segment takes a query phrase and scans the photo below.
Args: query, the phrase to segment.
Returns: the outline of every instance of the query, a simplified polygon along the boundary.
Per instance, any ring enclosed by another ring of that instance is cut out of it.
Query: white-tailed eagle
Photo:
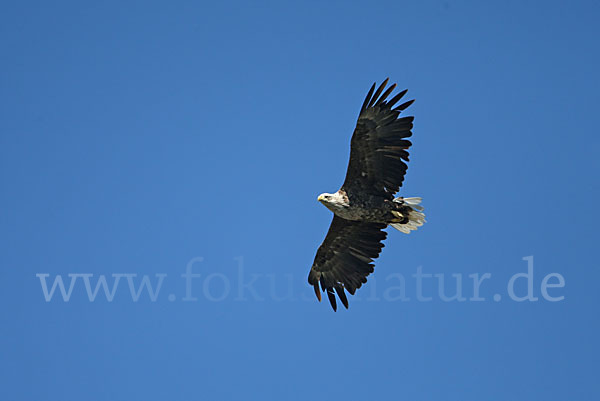
[[[307,280],[314,288],[317,297],[321,302],[321,291],[326,292],[333,309],[337,309],[335,292],[347,309],[348,303],[345,290],[352,294],[367,281],[367,276],[374,271],[373,260],[377,258],[384,246],[382,242],[387,234],[383,230],[389,225],[404,233],[415,230],[426,221],[420,205],[421,198],[406,198],[394,196],[401,186],[405,176],[411,143],[407,138],[412,136],[413,116],[400,117],[401,112],[414,102],[411,100],[394,107],[407,91],[402,91],[387,101],[396,84],[386,88],[388,78],[375,91],[376,83],[371,87],[360,110],[356,127],[352,136],[350,158],[345,180],[340,190],[333,194],[323,193],[317,199],[335,214],[324,241],[319,248]]]

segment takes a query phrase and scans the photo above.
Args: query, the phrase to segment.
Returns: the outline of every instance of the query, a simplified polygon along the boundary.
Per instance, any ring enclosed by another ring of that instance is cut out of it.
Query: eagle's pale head
[[[332,201],[333,194],[325,193],[323,193],[319,195],[317,199],[319,202],[324,203],[324,204]]]
[[[320,202],[325,206],[332,211],[336,211],[344,208],[348,206],[348,201],[345,195],[339,192],[333,194],[327,193],[323,193],[318,196],[318,201]]]

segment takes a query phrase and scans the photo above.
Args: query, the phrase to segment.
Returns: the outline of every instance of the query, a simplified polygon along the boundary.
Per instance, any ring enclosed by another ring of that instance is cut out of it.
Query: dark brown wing
[[[342,187],[345,191],[368,193],[385,197],[389,199],[398,191],[402,184],[407,168],[409,157],[407,150],[412,143],[406,139],[411,136],[413,117],[407,117],[399,118],[400,112],[412,104],[413,100],[404,103],[394,108],[392,107],[406,94],[406,90],[402,91],[388,101],[387,98],[396,86],[395,83],[383,91],[388,82],[387,78],[375,92],[375,84],[371,87],[361,108],[356,127],[351,140],[351,153],[346,178]]]
[[[334,312],[337,308],[334,290],[346,308],[348,308],[348,301],[344,292],[346,289],[351,295],[367,281],[366,277],[374,271],[372,261],[377,258],[384,246],[382,242],[386,237],[386,224],[361,222],[346,220],[335,215],[325,239],[318,250],[307,281],[313,286],[318,299],[321,300],[321,290],[326,292]]]

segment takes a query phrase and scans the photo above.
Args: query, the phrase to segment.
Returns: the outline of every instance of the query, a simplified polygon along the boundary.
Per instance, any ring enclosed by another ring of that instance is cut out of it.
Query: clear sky
[[[515,1],[261,2],[3,2],[0,11],[0,399],[48,401],[299,400],[600,400],[598,217],[600,72],[598,2]],[[344,180],[351,136],[359,108],[371,83],[388,77],[417,100],[409,110],[415,121],[411,159],[402,195],[424,197],[428,223],[410,236],[391,230],[374,274],[350,301],[350,309],[334,313],[326,302],[318,303],[305,278],[331,220],[331,213],[315,200],[319,193],[336,191]],[[66,298],[55,286],[57,277],[63,280]],[[139,289],[144,277],[155,293]],[[451,300],[459,281],[463,298]],[[106,278],[108,295],[96,283]]]

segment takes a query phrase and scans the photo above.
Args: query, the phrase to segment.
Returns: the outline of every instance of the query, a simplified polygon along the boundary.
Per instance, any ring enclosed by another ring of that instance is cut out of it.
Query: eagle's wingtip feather
[[[327,289],[327,294],[331,305],[335,313],[337,310],[337,304],[336,300],[335,295],[331,289]]]
[[[318,284],[316,284],[313,286],[317,298],[320,303],[322,301],[321,292],[320,292]]]

